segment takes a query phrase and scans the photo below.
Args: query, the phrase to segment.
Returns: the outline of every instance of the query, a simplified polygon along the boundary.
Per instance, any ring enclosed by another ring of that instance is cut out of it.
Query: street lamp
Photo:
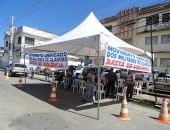
[[[23,48],[24,58],[24,71],[25,83],[25,87],[26,85],[26,77],[25,66],[26,66],[25,63],[25,57],[28,53],[25,54],[25,44]]]

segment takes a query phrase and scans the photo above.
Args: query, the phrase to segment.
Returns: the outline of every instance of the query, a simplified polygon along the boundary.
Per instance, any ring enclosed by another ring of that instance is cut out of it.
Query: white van
[[[83,69],[86,67],[79,66],[79,68],[78,66],[74,72],[74,75],[76,75],[76,73],[81,74],[82,76]]]
[[[111,71],[110,69],[106,69],[102,72],[102,76],[106,75],[107,74]],[[119,70],[121,69],[114,68],[113,72],[117,72],[115,71]]]
[[[114,67],[113,72],[120,71],[121,71],[121,75],[120,73],[116,73],[117,77],[119,78],[123,78],[127,77],[128,73],[125,69],[121,69],[115,68]],[[103,76],[109,73],[110,71],[110,69],[105,69],[102,74],[102,76]]]

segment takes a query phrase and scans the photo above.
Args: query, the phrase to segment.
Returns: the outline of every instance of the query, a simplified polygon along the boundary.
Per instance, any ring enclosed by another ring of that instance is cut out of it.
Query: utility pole
[[[11,23],[10,34],[10,41],[8,55],[8,65],[12,63],[13,61],[13,52],[14,54],[13,49],[13,45],[14,43],[13,42],[14,38],[13,40],[14,36],[14,25],[13,27],[14,23],[14,16],[11,16],[12,24]]]
[[[152,87],[154,87],[155,93],[155,104],[157,104],[157,96],[156,89],[155,80],[154,67],[154,61],[153,57],[154,59],[153,52],[153,46],[152,33],[153,17],[154,16],[151,16],[151,20],[150,23],[151,21],[150,27],[151,41],[151,55],[152,69]]]

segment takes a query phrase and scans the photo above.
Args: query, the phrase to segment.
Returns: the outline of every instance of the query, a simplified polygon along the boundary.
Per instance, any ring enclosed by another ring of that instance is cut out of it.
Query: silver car
[[[11,77],[16,74],[24,75],[24,73],[26,77],[27,76],[28,70],[26,65],[19,63],[12,63],[10,64],[8,70],[9,68],[9,76]]]

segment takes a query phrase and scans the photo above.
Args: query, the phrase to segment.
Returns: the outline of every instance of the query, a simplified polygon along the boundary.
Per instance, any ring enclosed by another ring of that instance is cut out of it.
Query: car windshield
[[[110,72],[112,70],[106,70],[103,72]]]
[[[22,64],[15,64],[15,67],[26,68],[27,68],[26,65]]]
[[[76,70],[80,70],[84,68],[85,67],[80,67],[76,68]]]

